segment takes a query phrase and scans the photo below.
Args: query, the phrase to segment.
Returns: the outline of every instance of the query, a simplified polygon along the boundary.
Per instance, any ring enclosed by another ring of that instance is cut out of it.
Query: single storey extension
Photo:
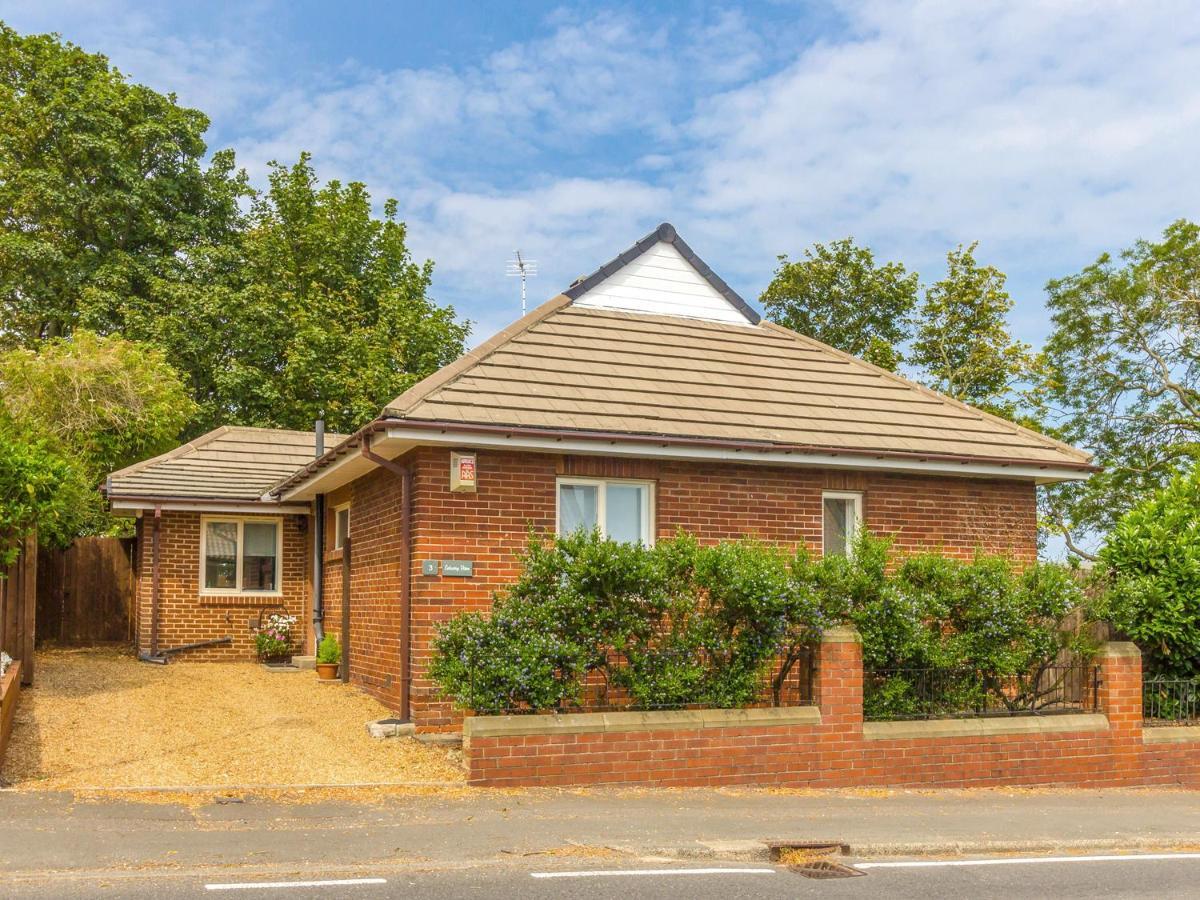
[[[530,529],[541,535],[592,527],[615,539],[650,542],[684,529],[707,541],[750,535],[820,553],[844,553],[859,527],[892,536],[900,550],[931,548],[966,557],[981,549],[1028,562],[1036,557],[1036,485],[1087,477],[1093,467],[1083,451],[964,405],[773,323],[765,322],[666,223],[601,268],[388,404],[377,418],[346,438],[305,433],[224,428],[158,458],[113,474],[106,489],[113,509],[138,516],[138,643],[143,653],[224,638],[233,640],[186,651],[207,658],[244,658],[253,651],[251,625],[274,607],[298,616],[301,646],[311,649],[317,633],[336,633],[346,646],[349,679],[425,730],[452,727],[459,719],[427,678],[431,644],[438,623],[464,610],[490,608],[493,594],[513,581]]]

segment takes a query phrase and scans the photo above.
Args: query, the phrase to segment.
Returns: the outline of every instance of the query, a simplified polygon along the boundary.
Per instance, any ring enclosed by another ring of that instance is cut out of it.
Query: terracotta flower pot
[[[339,666],[339,663],[317,663],[315,667],[317,672],[318,678],[322,680],[333,680],[337,678]]]

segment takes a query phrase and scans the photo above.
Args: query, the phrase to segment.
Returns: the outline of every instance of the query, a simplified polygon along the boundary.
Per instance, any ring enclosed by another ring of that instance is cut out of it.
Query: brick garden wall
[[[230,596],[203,596],[200,592],[200,513],[188,511],[163,511],[161,521],[159,644],[160,650],[231,635],[233,644],[187,651],[177,658],[191,660],[250,660],[255,658],[254,640],[248,624],[263,611],[284,611],[297,616],[297,653],[308,645],[309,600],[308,535],[300,530],[301,516],[283,516],[283,555],[281,577],[282,597]],[[152,562],[153,511],[148,511],[137,524],[135,610],[135,625],[138,651],[149,651],[151,640]]]
[[[1119,786],[1150,784],[1200,785],[1200,729],[1142,729],[1140,658],[1130,644],[1109,645],[1102,659],[1101,714],[916,722],[863,723],[861,648],[852,632],[834,632],[822,646],[819,669],[819,722],[815,710],[702,711],[468,718],[463,725],[469,783],[484,786],[632,784],[660,786],[709,786],[751,784],[802,787],[890,786],[895,787],[978,787],[1008,785]],[[1154,731],[1171,742],[1158,744]]]

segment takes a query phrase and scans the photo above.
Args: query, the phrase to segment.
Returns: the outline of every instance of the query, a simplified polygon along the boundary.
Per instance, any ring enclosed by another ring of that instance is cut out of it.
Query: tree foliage
[[[994,267],[978,265],[975,257],[976,243],[947,252],[947,275],[927,288],[917,321],[913,345],[907,361],[922,370],[922,380],[935,390],[989,412],[1011,419],[1018,415],[1014,392],[1017,384],[1031,375],[1033,359],[1030,347],[1013,339],[1007,321],[1014,303],[1005,289],[1006,275]]]
[[[353,430],[406,388],[460,354],[467,327],[428,297],[432,264],[412,261],[396,202],[389,200],[377,219],[363,184],[319,183],[307,155],[292,167],[274,166],[265,193],[253,192],[230,151],[216,152],[205,166],[207,116],[147,87],[131,83],[104,58],[48,35],[23,37],[0,24],[0,346],[29,346],[82,329],[153,344],[165,350],[199,405],[186,433],[195,434],[222,423],[305,428],[323,411],[332,429]]]
[[[52,521],[86,530],[103,530],[107,525],[98,488],[107,473],[175,446],[180,431],[192,416],[194,406],[177,374],[166,362],[162,351],[115,337],[101,337],[79,329],[70,337],[43,341],[37,350],[14,349],[0,354],[0,415],[23,462],[21,471],[43,473],[36,477],[29,475],[27,483],[45,486],[51,500],[59,503],[69,497],[76,507],[70,514],[53,510]],[[39,529],[47,537],[60,526],[45,522]],[[32,506],[47,508],[40,500]]]
[[[896,261],[878,265],[871,249],[856,246],[850,237],[826,245],[818,243],[806,251],[802,260],[793,261],[781,254],[774,278],[760,297],[768,318],[787,327],[887,369],[895,370],[901,361],[901,346],[910,336],[910,315],[918,300],[918,276]]]
[[[1067,439],[1093,450],[1102,470],[1086,482],[1063,486],[1051,496],[1052,512],[1068,532],[1107,531],[1139,500],[1167,484],[1176,473],[1191,469],[1200,455],[1200,225],[1179,220],[1168,227],[1159,242],[1140,241],[1115,259],[1106,253],[1076,275],[1050,282],[1046,289],[1054,327],[1045,349],[1048,371],[1043,391],[1056,423]]]
[[[101,55],[91,54],[52,35],[21,36],[0,22],[0,322],[0,343],[30,346],[39,339],[65,335],[78,326],[102,332],[120,330],[131,306],[158,303],[160,285],[185,278],[189,254],[198,247],[227,240],[239,221],[237,202],[246,189],[242,177],[234,172],[232,154],[219,153],[204,167],[206,116],[142,85],[131,84]]]
[[[34,440],[16,428],[4,414],[0,412],[0,577],[16,559],[23,541],[36,529],[42,543],[66,545],[78,529],[80,517],[87,508],[85,497],[88,487],[77,470],[65,457],[53,451],[46,440]]]
[[[1186,678],[1200,677],[1200,469],[1187,476],[1176,476],[1165,488],[1144,499],[1120,519],[1100,553],[1107,585],[1102,612],[1116,627],[1141,646],[1147,675]]]
[[[172,290],[170,311],[155,311],[138,322],[135,331],[165,347],[187,373],[202,408],[198,429],[228,423],[307,429],[322,412],[332,430],[353,431],[406,388],[460,355],[468,328],[455,320],[453,308],[437,306],[428,296],[433,264],[413,262],[395,200],[385,202],[382,219],[373,217],[370,198],[363,184],[319,183],[307,153],[294,166],[273,165],[267,191],[254,200],[246,229],[235,244],[209,250],[195,261],[196,279]]]

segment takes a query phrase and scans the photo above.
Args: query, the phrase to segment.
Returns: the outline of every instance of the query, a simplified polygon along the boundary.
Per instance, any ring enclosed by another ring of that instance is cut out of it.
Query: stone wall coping
[[[827,629],[822,633],[821,643],[862,643],[862,639],[857,629],[851,626],[840,626]]]
[[[772,708],[640,711],[530,715],[475,716],[464,719],[463,728],[464,741],[481,737],[557,734],[608,733],[666,730],[694,730],[714,728],[772,727],[798,725],[820,725],[821,712],[814,706]]]
[[[1099,652],[1099,656],[1110,658],[1141,658],[1141,652],[1137,645],[1132,642],[1118,641],[1110,641],[1103,644]]]
[[[1195,742],[1200,745],[1200,726],[1160,726],[1142,729],[1143,744],[1169,744]]]
[[[1058,715],[900,721],[868,722],[863,723],[863,739],[868,740],[928,739],[1016,734],[1038,734],[1110,730],[1108,719],[1102,714],[1064,714]]]

